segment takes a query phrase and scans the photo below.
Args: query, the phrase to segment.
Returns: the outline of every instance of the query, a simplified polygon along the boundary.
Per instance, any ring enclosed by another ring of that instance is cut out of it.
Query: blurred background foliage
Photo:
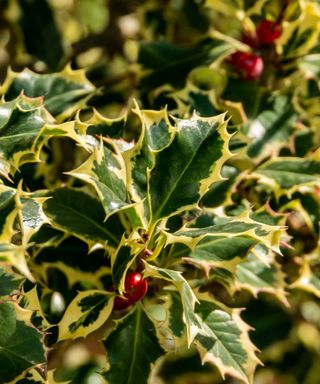
[[[203,117],[228,110],[232,114],[230,129],[237,133],[233,140],[233,149],[238,155],[237,169],[255,168],[265,157],[303,155],[317,150],[319,146],[320,110],[319,106],[320,40],[320,1],[248,0],[129,0],[0,0],[0,80],[4,83],[9,66],[18,73],[26,67],[38,73],[60,72],[69,62],[73,69],[84,69],[89,80],[97,87],[97,91],[88,103],[106,116],[113,118],[123,116],[130,107],[134,96],[144,108],[160,108],[166,105],[171,114],[189,115],[195,108]],[[247,307],[242,316],[255,330],[250,336],[261,352],[259,356],[264,365],[258,368],[254,384],[320,384],[320,294],[319,243],[320,191],[293,192],[291,196],[271,196],[269,185],[258,186],[254,178],[243,178],[233,190],[232,201],[227,204],[228,211],[239,210],[244,199],[257,208],[268,202],[273,209],[285,213],[292,248],[284,248],[282,257],[278,261],[283,271],[288,272],[286,284],[291,288],[287,303],[267,293],[261,293],[256,299],[247,291],[241,291],[231,299],[217,283],[215,294],[229,305]],[[247,49],[241,42],[242,31],[250,31],[261,20],[266,18],[283,22],[284,32],[275,46],[263,48],[260,53],[265,61],[265,71],[259,81],[248,81],[239,77],[225,58],[238,49]],[[104,358],[94,337],[88,337],[85,343],[77,341],[62,346],[58,353],[53,352],[50,356],[49,368],[59,367],[57,378],[75,383],[104,383],[97,371]],[[206,365],[202,366],[196,354],[190,350],[166,360],[153,384],[200,384],[237,383],[236,379],[221,379],[217,371]],[[281,119],[270,134],[252,142],[256,137],[252,121]],[[303,289],[303,268],[312,268],[313,288]],[[233,175],[225,186],[231,188]],[[249,148],[245,155],[240,151]],[[296,281],[300,282],[294,286],[289,285]]]

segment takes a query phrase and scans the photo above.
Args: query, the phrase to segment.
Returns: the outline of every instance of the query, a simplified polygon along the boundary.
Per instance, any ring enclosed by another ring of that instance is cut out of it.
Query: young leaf
[[[107,352],[110,366],[109,370],[105,373],[105,377],[110,384],[137,384],[135,383],[147,384],[152,366],[156,361],[164,352],[158,341],[155,328],[153,324],[143,310],[140,305],[136,305],[134,309],[125,317],[117,322],[117,327],[103,342]]]
[[[59,340],[71,339],[79,337],[85,337],[100,327],[107,320],[111,313],[113,308],[113,300],[114,294],[110,292],[95,290],[88,290],[83,292],[79,292],[78,294],[69,305],[63,317],[59,323]]]

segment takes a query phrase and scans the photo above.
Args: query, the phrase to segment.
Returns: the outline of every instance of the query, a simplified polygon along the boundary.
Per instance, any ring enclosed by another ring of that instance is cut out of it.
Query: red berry
[[[132,304],[130,301],[123,298],[119,296],[116,296],[114,302],[114,307],[112,307],[116,310],[122,310],[128,307]]]
[[[242,36],[241,41],[246,44],[253,48],[256,48],[258,45],[257,37],[256,34],[252,34],[244,33]]]
[[[282,32],[282,28],[280,24],[279,23],[268,20],[264,20],[260,22],[260,23],[257,27],[256,32],[260,43],[262,44],[269,45],[273,44],[275,40],[279,38]]]
[[[136,272],[128,272],[125,279],[124,296],[126,299],[132,303],[141,300],[145,295],[148,289],[148,285],[147,281],[142,278],[142,275]]]
[[[257,55],[239,51],[234,53],[231,57],[231,62],[243,78],[249,80],[253,80],[257,78],[262,74],[264,65],[263,66],[263,61],[261,57]]]

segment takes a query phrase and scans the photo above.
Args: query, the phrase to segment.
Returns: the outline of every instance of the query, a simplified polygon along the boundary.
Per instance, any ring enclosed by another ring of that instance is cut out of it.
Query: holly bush
[[[112,384],[243,383],[317,384],[320,359],[320,281],[319,258],[320,182],[319,128],[320,9],[317,1],[244,0],[118,1],[89,0],[67,1],[21,0],[1,2],[1,29],[0,184],[0,383],[108,383]]]

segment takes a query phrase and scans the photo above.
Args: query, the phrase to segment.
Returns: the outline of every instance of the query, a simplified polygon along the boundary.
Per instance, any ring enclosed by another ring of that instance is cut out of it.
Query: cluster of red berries
[[[123,297],[116,296],[114,302],[114,310],[120,310],[124,309],[128,307],[132,304],[142,299],[145,295],[148,289],[148,285],[147,281],[143,278],[141,274],[136,272],[128,272],[125,279],[124,290]],[[112,290],[114,289],[109,289]]]
[[[263,60],[261,56],[257,54],[237,51],[231,56],[230,61],[231,63],[242,77],[248,80],[252,80],[256,79],[261,76],[264,68],[264,64]],[[281,26],[278,22],[274,22],[269,20],[263,20],[257,27],[255,33],[251,35],[245,35],[242,37],[242,41],[254,49],[258,49],[264,46],[269,46],[273,44],[275,40],[279,38],[282,32]]]

